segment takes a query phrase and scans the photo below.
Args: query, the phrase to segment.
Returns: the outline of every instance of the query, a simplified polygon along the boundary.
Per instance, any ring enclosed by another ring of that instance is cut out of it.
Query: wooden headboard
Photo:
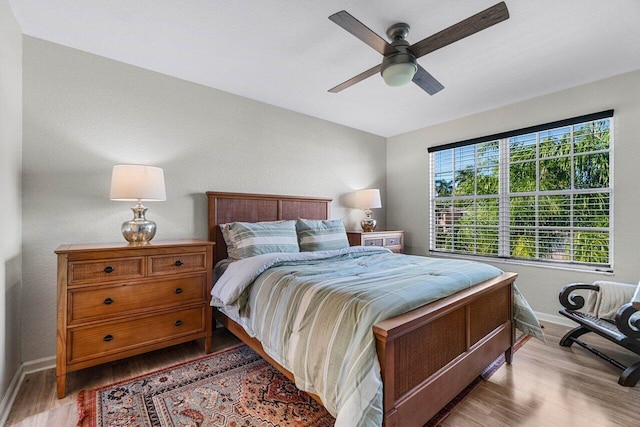
[[[235,221],[250,222],[285,220],[294,220],[299,218],[325,220],[330,218],[330,212],[331,198],[254,194],[216,192],[210,191],[206,193],[208,200],[208,239],[215,242],[213,253],[213,265],[227,257],[227,249],[219,225]]]

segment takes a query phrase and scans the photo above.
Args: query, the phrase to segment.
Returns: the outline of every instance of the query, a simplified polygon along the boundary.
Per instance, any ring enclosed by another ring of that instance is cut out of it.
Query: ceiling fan
[[[389,43],[347,12],[343,11],[330,15],[329,19],[377,51],[384,56],[383,62],[330,89],[329,92],[337,93],[379,72],[388,86],[397,86],[408,84],[411,80],[429,94],[432,95],[445,88],[440,82],[417,63],[417,59],[427,54],[501,22],[509,18],[509,13],[505,3],[501,2],[410,46],[406,40],[410,27],[405,23],[397,23],[388,28],[386,33],[392,43]]]

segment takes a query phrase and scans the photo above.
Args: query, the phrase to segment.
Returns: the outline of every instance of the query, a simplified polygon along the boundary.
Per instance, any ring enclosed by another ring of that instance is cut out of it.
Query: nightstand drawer
[[[206,252],[196,253],[174,254],[149,257],[149,275],[152,276],[168,274],[175,274],[199,271],[205,271],[207,263],[206,256]]]
[[[94,326],[71,329],[68,332],[68,340],[71,344],[66,363],[75,363],[87,359],[105,356],[110,354],[124,351],[181,336],[205,331],[205,306],[203,306],[134,319],[103,323]]]
[[[363,239],[363,246],[380,246],[380,247],[384,246],[384,239],[380,238],[372,238],[368,239]]]
[[[400,230],[394,231],[379,231],[369,232],[353,231],[347,232],[347,235],[350,246],[375,246],[384,247],[396,253],[404,253],[404,231]]]
[[[144,257],[129,257],[131,258],[113,259],[107,259],[87,261],[80,261],[70,262],[68,267],[69,285],[76,285],[86,283],[100,282],[127,279],[134,279],[144,277]]]
[[[400,235],[396,235],[398,236],[393,236],[385,238],[385,246],[398,246],[402,245],[402,239]]]
[[[191,303],[206,302],[206,273],[189,277],[149,281],[127,284],[111,285],[89,288],[77,288],[69,290],[68,301],[68,322],[71,324],[120,315],[125,315],[147,310],[149,307],[180,306]]]

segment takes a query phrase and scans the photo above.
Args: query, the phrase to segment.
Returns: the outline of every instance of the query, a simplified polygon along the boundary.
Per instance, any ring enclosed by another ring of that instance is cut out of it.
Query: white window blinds
[[[594,114],[430,149],[431,251],[592,266],[599,269],[610,269],[612,265],[612,167],[612,110]]]

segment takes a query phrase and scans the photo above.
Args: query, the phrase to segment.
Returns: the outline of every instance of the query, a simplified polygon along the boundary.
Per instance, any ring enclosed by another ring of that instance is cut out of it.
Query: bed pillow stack
[[[245,259],[253,256],[267,253],[282,252],[289,253],[341,249],[349,246],[345,228],[342,220],[315,220],[300,219],[296,220],[258,222],[253,223],[247,222],[234,222],[220,225],[227,248],[228,255],[231,260]]]

